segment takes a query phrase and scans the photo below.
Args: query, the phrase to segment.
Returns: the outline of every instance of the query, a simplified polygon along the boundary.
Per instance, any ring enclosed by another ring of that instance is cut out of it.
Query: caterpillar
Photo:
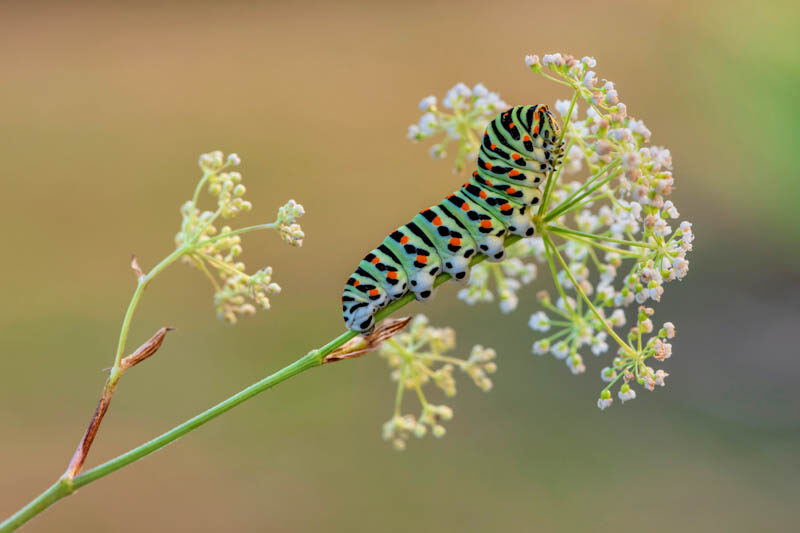
[[[342,299],[343,317],[347,328],[365,334],[372,332],[375,326],[374,315],[381,309],[411,291],[419,302],[431,299],[435,277],[445,272],[458,282],[464,283],[469,279],[470,260],[476,254],[485,254],[488,261],[499,262],[505,258],[504,240],[507,235],[533,236],[532,210],[541,200],[540,187],[562,159],[564,143],[559,141],[560,127],[546,105],[515,106],[497,115],[486,127],[479,151],[476,170],[464,185],[439,203],[420,212],[408,223],[391,232],[382,243],[365,256],[345,284]]]

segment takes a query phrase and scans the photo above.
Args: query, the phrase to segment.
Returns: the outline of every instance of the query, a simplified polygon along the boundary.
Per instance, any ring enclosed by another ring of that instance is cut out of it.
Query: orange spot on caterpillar
[[[438,216],[436,216],[432,222],[435,226],[440,226],[442,223],[442,221],[440,217]]]
[[[487,170],[491,170],[492,168],[492,164],[488,162],[485,162],[485,166]]]
[[[522,157],[517,153],[513,153],[512,156],[512,158],[516,160],[516,159],[520,159]]]
[[[501,211],[504,211],[512,208],[510,204],[506,202],[500,206]]]
[[[397,279],[398,275],[397,272],[388,272],[386,276],[389,279]]]
[[[353,285],[354,287],[358,287],[360,283],[360,281],[358,280],[356,280]]]
[[[509,194],[514,194],[516,191],[516,189],[512,187],[510,187],[505,191]]]
[[[497,146],[495,145],[497,144],[491,144],[490,148],[492,149],[490,150],[495,150]]]
[[[515,128],[515,124],[513,122],[509,124],[509,128],[511,129]]]
[[[462,241],[458,238],[451,238],[449,242],[449,244],[455,246],[459,246],[461,242]]]
[[[488,179],[484,179],[484,182],[489,186],[493,186],[492,181],[491,183]]]
[[[533,132],[534,134],[538,134],[540,130],[539,126],[537,126],[539,125],[535,126]]]
[[[369,295],[372,296],[377,296],[379,292],[378,289],[373,289],[369,291]]]
[[[524,135],[523,137],[523,141],[527,141],[525,142],[531,141],[531,139],[529,135]]]
[[[486,199],[488,195],[487,194],[485,191],[481,190],[479,193],[480,198],[485,199]]]
[[[492,224],[490,220],[482,220],[480,224],[481,227],[486,228],[491,228],[492,226]]]
[[[468,203],[466,202],[465,202],[461,205],[461,209],[466,212],[470,210],[470,207]]]
[[[427,256],[419,255],[416,256],[416,261],[423,264],[426,264],[428,259]]]
[[[509,172],[509,176],[512,177],[518,176],[520,173],[518,170],[514,169],[513,169]]]
[[[404,245],[405,244],[408,242],[409,238],[408,236],[404,235],[401,238],[400,243]]]
[[[380,258],[378,257],[374,257],[371,262],[373,264],[378,264],[380,262]]]

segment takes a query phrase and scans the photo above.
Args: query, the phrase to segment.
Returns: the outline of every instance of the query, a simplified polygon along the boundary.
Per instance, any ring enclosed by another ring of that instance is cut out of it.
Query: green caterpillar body
[[[468,281],[471,258],[478,253],[486,255],[488,261],[499,262],[505,258],[504,242],[507,235],[512,234],[528,237],[533,235],[532,207],[539,203],[541,196],[540,188],[562,157],[563,143],[559,142],[560,129],[553,115],[545,105],[516,106],[498,115],[489,123],[484,134],[475,171],[469,181],[438,204],[422,211],[408,223],[389,234],[379,246],[367,254],[346,282],[342,298],[344,322],[348,328],[363,333],[370,333],[375,327],[374,315],[385,306],[412,291],[418,301],[425,301],[432,297],[435,276],[445,272],[461,283]]]

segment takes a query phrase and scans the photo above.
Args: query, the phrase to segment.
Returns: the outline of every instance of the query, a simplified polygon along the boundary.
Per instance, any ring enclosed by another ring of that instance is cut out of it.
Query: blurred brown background
[[[214,149],[239,152],[254,211],[244,222],[271,220],[277,207],[292,196],[306,207],[306,246],[292,250],[272,234],[254,234],[244,242],[248,266],[272,265],[283,290],[270,311],[231,328],[215,320],[211,289],[199,273],[179,265],[168,270],[147,292],[131,333],[132,348],[165,323],[177,327],[158,356],[124,378],[89,459],[89,467],[140,444],[340,333],[339,299],[342,283],[360,257],[389,230],[460,183],[446,162],[434,161],[404,137],[422,96],[444,93],[456,81],[485,83],[512,104],[550,102],[567,95],[524,70],[523,55],[556,51],[597,57],[599,75],[615,81],[630,113],[647,121],[655,143],[671,147],[675,163],[677,205],[697,233],[689,278],[669,286],[655,319],[675,321],[678,329],[667,387],[601,413],[595,406],[602,362],[590,357],[586,376],[572,377],[561,362],[529,354],[534,335],[525,325],[543,281],[524,290],[519,311],[501,318],[494,307],[467,307],[446,287],[425,310],[435,324],[456,326],[461,350],[481,341],[501,354],[494,392],[484,394],[462,381],[446,439],[414,441],[400,454],[380,439],[380,425],[391,416],[393,390],[384,362],[374,356],[313,371],[262,395],[153,456],[87,487],[30,523],[28,531],[626,531],[786,531],[793,529],[800,478],[800,425],[798,325],[800,294],[797,137],[800,48],[794,24],[800,12],[795,2],[631,2],[209,3],[120,5],[5,3],[0,8],[0,135],[3,255],[0,271],[0,513],[5,517],[60,476],[95,405],[133,286],[128,260],[134,252],[146,269],[170,251],[179,220],[178,206],[189,197],[198,177],[197,154]]]

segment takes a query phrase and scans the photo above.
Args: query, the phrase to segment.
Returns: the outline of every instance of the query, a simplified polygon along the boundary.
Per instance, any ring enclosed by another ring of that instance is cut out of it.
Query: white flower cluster
[[[295,222],[300,217],[305,214],[303,206],[297,203],[292,199],[279,209],[277,220],[281,237],[285,241],[294,246],[298,247],[302,246],[305,235],[300,225]]]
[[[430,155],[435,158],[445,158],[447,146],[454,141],[459,145],[456,157],[456,168],[459,172],[467,162],[477,158],[477,151],[472,142],[459,142],[466,138],[472,140],[475,135],[474,130],[483,128],[492,117],[509,106],[496,93],[489,91],[481,82],[471,88],[462,83],[458,83],[449,90],[442,101],[442,109],[438,107],[436,97],[428,96],[420,102],[419,107],[424,113],[416,124],[409,126],[408,137],[416,142],[443,133],[445,134],[444,140],[431,146]]]
[[[176,235],[176,245],[183,251],[182,260],[203,272],[215,288],[214,298],[217,316],[230,323],[235,323],[238,316],[253,315],[259,307],[264,310],[270,309],[269,296],[280,293],[280,286],[272,281],[272,267],[266,267],[252,274],[247,274],[245,265],[237,258],[243,253],[240,233],[258,229],[278,229],[283,239],[296,246],[301,246],[304,234],[295,220],[304,213],[303,207],[292,200],[279,209],[277,220],[273,223],[236,230],[226,225],[218,231],[215,223],[221,218],[231,218],[252,208],[250,202],[243,199],[246,190],[240,173],[228,169],[232,166],[240,165],[240,158],[235,154],[229,154],[226,159],[220,150],[200,155],[199,162],[203,175],[195,190],[194,197],[181,207],[182,221],[181,231]],[[213,211],[199,209],[199,196],[204,187],[216,199],[217,209]]]
[[[423,315],[417,315],[405,331],[396,335],[382,344],[379,352],[386,360],[392,370],[392,379],[397,382],[394,415],[383,425],[383,438],[391,441],[396,449],[403,450],[410,435],[424,437],[429,429],[434,436],[439,437],[445,435],[445,428],[440,423],[453,417],[451,408],[445,405],[436,405],[429,403],[422,389],[426,384],[432,383],[449,397],[455,396],[456,390],[453,371],[457,369],[467,374],[479,388],[485,391],[491,390],[492,384],[489,374],[496,372],[496,353],[490,348],[475,345],[467,359],[461,359],[445,354],[455,347],[455,332],[450,328],[435,328],[430,326],[427,318]],[[420,417],[401,413],[405,390],[414,390],[421,405]]]
[[[690,269],[687,255],[692,249],[694,238],[691,222],[681,221],[678,209],[668,197],[673,190],[672,157],[669,149],[649,144],[652,134],[644,122],[629,115],[613,81],[599,79],[595,71],[598,62],[592,57],[577,58],[558,53],[525,57],[525,64],[534,72],[573,91],[570,99],[558,100],[553,107],[562,118],[566,158],[549,177],[534,220],[538,236],[513,244],[510,238],[507,263],[475,265],[468,285],[459,292],[459,298],[471,304],[499,300],[502,313],[516,309],[521,288],[535,277],[537,265],[551,273],[558,297],[553,305],[545,292],[538,296],[544,309],[531,316],[530,328],[547,335],[533,343],[534,354],[551,353],[576,374],[586,371],[581,353],[591,352],[594,356],[617,352],[615,364],[603,371],[603,378],[612,377],[598,404],[602,409],[611,404],[610,385],[625,380],[617,395],[622,402],[636,397],[629,383],[632,379],[648,390],[664,383],[665,372],[653,370],[644,362],[651,357],[662,361],[672,350],[660,333],[642,346],[640,335],[652,329],[649,318],[640,318],[633,337],[623,340],[615,329],[625,326],[628,305],[661,302],[667,282],[684,278]],[[476,154],[485,124],[495,113],[484,113],[470,125],[464,120],[452,135],[434,113],[423,133],[422,125],[411,130],[415,139],[426,138],[444,129],[448,139],[458,142],[460,154]],[[426,99],[424,107],[430,111],[435,105],[435,99]],[[462,95],[460,102],[468,102],[466,90]],[[463,161],[457,161],[456,167],[459,171]]]

